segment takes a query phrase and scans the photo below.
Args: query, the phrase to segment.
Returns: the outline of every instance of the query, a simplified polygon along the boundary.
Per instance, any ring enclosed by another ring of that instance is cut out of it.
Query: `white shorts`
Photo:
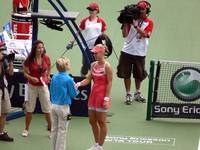
[[[41,107],[43,113],[50,113],[51,109],[50,95],[49,92],[48,86],[36,86],[29,84],[28,85],[28,100],[25,105],[26,112],[34,112],[36,104],[37,97],[39,96],[39,99]]]
[[[109,110],[102,108],[90,107],[88,107],[88,110],[94,110],[98,112],[107,112]]]

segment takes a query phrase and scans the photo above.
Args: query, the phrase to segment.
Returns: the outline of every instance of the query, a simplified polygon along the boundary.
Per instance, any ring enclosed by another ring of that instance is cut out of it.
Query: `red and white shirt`
[[[42,63],[41,65],[37,65],[37,63],[35,59],[32,63],[24,63],[24,66],[29,68],[29,75],[31,75],[31,76],[36,78],[40,81],[36,83],[31,80],[28,80],[28,84],[29,83],[35,86],[43,86],[43,84],[41,80],[41,76],[43,80],[47,85],[48,83],[47,74],[46,74],[50,61],[50,57],[46,55],[43,55],[42,59]],[[43,71],[41,72],[39,72],[39,68],[42,68]]]
[[[84,30],[85,32],[85,33],[84,37],[89,48],[90,49],[92,49],[94,46],[94,44],[98,36],[102,34],[107,28],[105,22],[101,18],[97,17],[97,21],[93,20],[92,19],[89,15],[89,17],[85,18],[81,21],[79,26],[81,30]]]
[[[128,35],[125,40],[122,51],[129,54],[136,56],[146,56],[147,48],[147,47],[149,43],[149,38],[151,35],[153,28],[153,23],[150,19],[146,18],[143,22],[139,23],[137,19],[136,22],[136,24],[148,34],[148,37],[146,38],[142,37],[137,31],[134,27],[135,26],[131,25],[129,27],[129,31]]]

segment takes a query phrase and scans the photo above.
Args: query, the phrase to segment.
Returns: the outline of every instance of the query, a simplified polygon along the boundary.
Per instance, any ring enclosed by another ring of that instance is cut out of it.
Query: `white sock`
[[[140,91],[140,89],[136,89],[135,93],[141,92]]]
[[[127,91],[126,94],[131,94],[131,92],[129,91]]]

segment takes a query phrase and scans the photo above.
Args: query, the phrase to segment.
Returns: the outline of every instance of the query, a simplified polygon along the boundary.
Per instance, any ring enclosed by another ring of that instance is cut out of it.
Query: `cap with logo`
[[[140,1],[137,5],[138,7],[147,8],[149,7],[147,3],[143,1],[141,3]]]
[[[99,10],[99,5],[98,4],[93,2],[94,3],[90,3],[90,4],[86,9]]]

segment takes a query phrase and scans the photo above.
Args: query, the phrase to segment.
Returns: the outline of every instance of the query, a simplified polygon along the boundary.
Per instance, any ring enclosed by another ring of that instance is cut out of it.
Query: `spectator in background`
[[[13,12],[20,12],[21,11],[22,12],[27,11],[27,10],[29,4],[29,0],[13,0]]]

